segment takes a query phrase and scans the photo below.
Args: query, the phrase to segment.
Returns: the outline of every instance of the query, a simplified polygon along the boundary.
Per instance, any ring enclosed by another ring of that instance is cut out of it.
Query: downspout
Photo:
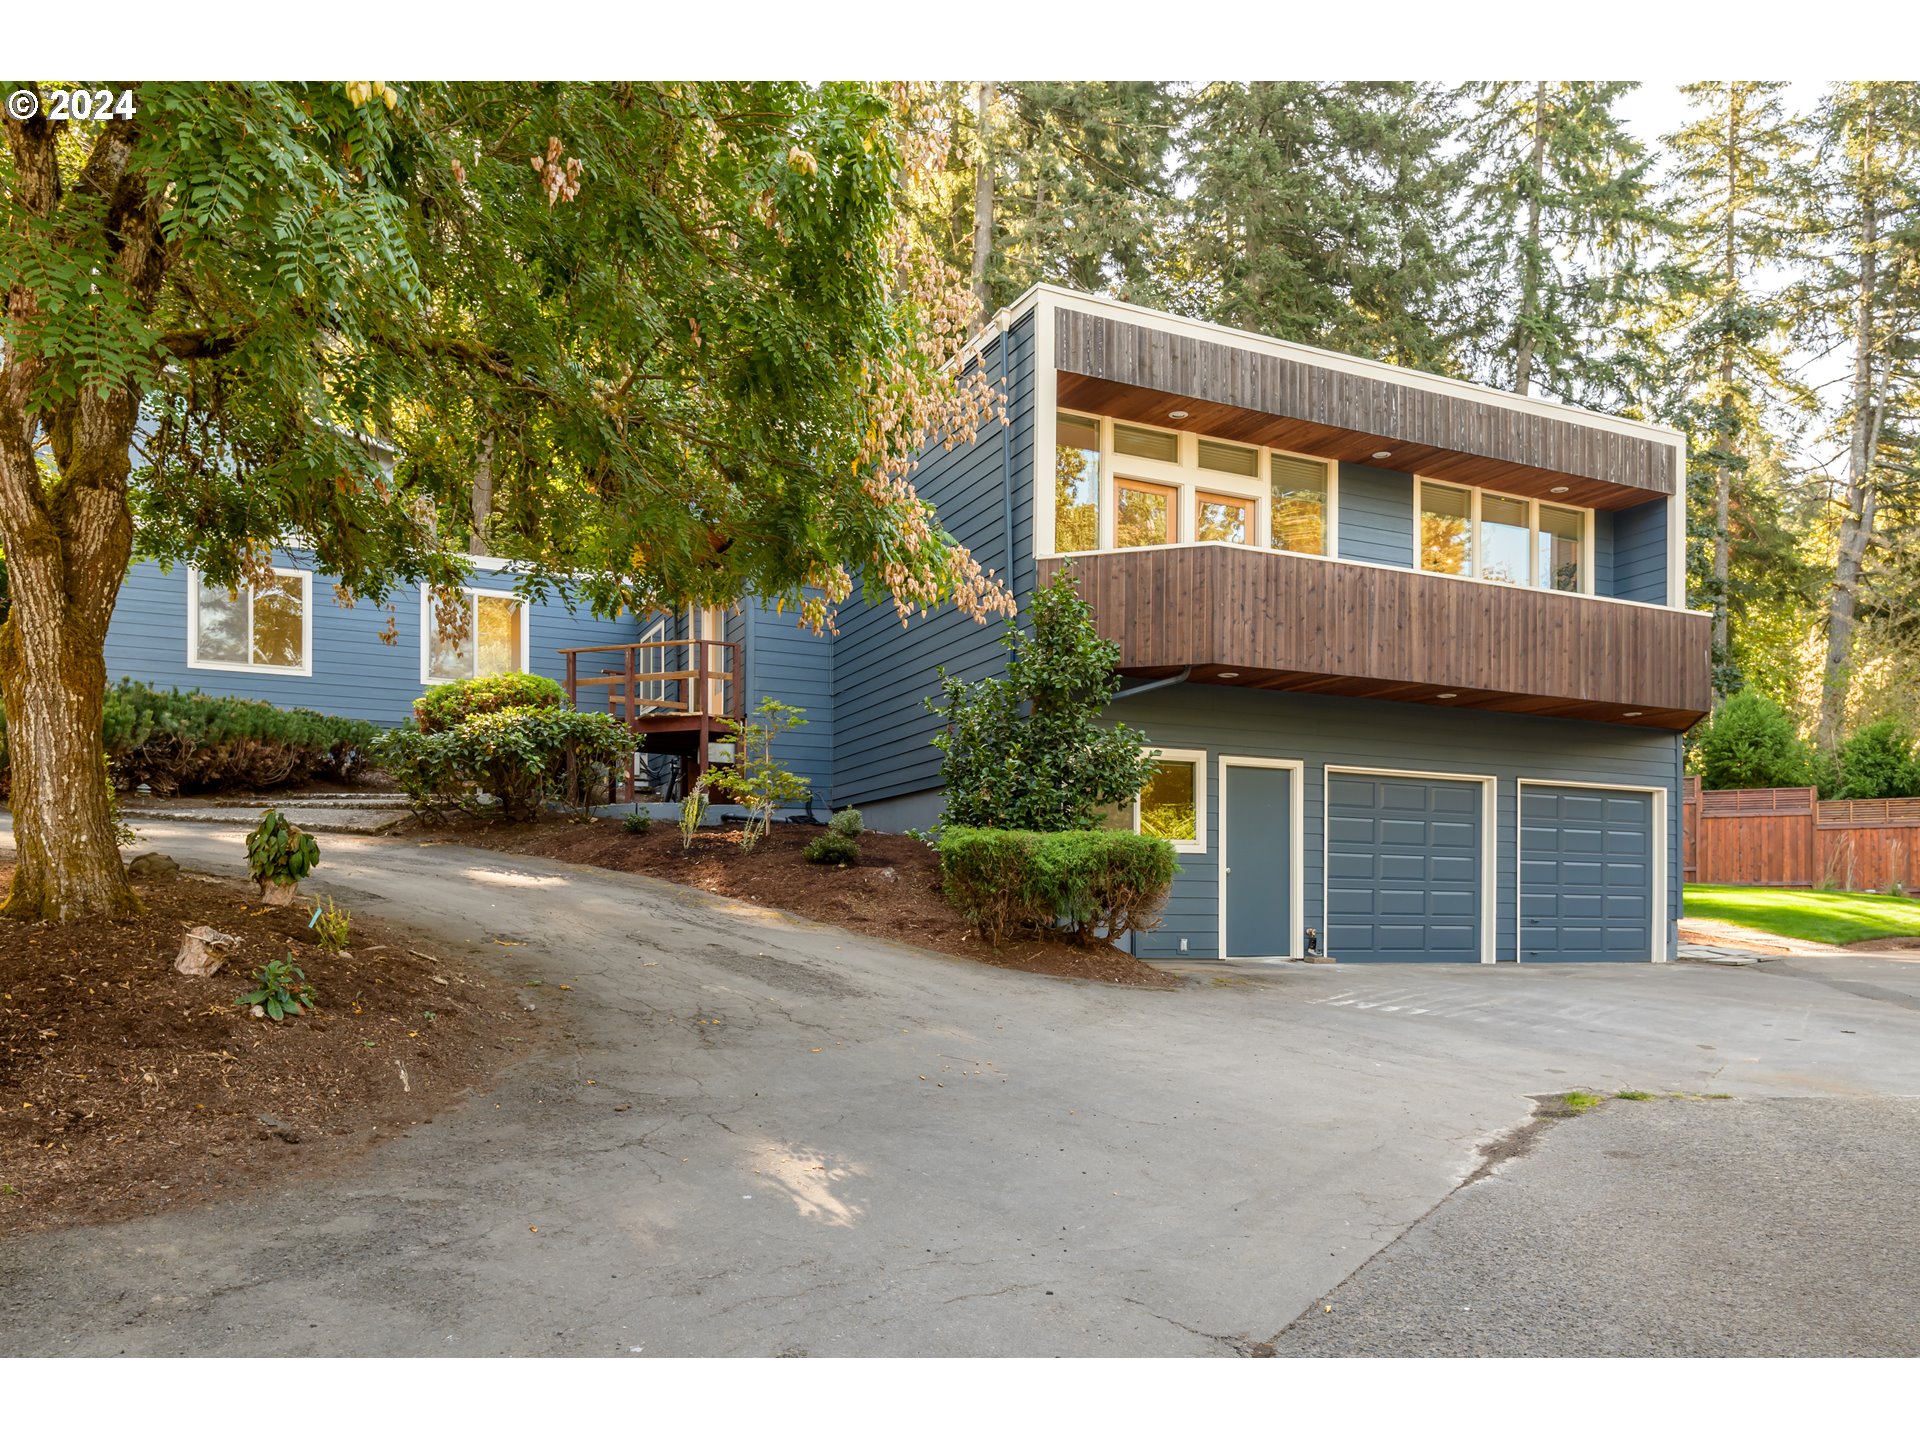
[[[1175,675],[1161,678],[1136,686],[1119,690],[1112,696],[1109,703],[1131,698],[1146,693],[1184,683],[1189,679],[1192,668],[1190,664]]]
[[[1010,424],[1001,424],[1002,466],[1003,533],[1005,544],[1006,582],[1017,598],[1018,594],[1011,494],[1013,483],[1010,454]],[[997,314],[993,323],[998,330],[999,350],[999,365],[1002,381],[1010,386],[1008,367],[1008,326],[1007,313],[1004,309]]]

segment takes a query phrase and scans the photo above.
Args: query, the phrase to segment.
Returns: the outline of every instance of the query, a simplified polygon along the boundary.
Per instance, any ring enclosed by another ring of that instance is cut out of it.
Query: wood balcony
[[[1571,718],[1683,732],[1710,710],[1709,616],[1691,612],[1224,544],[1194,544],[1040,560],[1037,579],[1044,585],[1064,563],[1071,565],[1103,636],[1120,644],[1122,672],[1142,678],[1175,675],[1190,667],[1192,681]]]

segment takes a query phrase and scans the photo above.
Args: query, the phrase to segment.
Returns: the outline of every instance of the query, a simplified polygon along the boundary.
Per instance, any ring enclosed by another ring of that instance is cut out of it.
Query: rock
[[[288,1144],[297,1144],[301,1142],[301,1136],[289,1125],[274,1113],[263,1113],[255,1117],[269,1135]]]
[[[159,852],[148,852],[134,858],[127,866],[127,873],[130,879],[149,882],[161,882],[176,879],[180,872],[180,865],[169,856]]]
[[[892,883],[897,881],[897,875],[894,867],[888,866],[881,869],[879,873],[879,878],[887,882]]]
[[[203,925],[190,928],[183,938],[182,946],[173,963],[175,971],[200,978],[211,976],[220,970],[228,957],[227,952],[237,949],[241,942],[239,937]]]
[[[537,1008],[535,1002],[523,995],[517,997],[523,1010],[529,1012],[533,1012]]]

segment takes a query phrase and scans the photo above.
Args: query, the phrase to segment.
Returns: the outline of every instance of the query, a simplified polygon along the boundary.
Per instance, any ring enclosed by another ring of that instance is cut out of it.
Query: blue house
[[[951,452],[931,447],[914,479],[949,531],[1024,597],[1066,567],[1119,651],[1123,685],[1110,713],[1148,733],[1160,754],[1155,777],[1126,820],[1174,843],[1182,868],[1159,929],[1132,937],[1142,956],[1470,961],[1663,960],[1672,955],[1680,903],[1681,735],[1709,709],[1708,620],[1684,601],[1684,441],[1678,432],[1040,286],[993,319],[964,362],[1006,379],[1010,422]],[[890,605],[844,605],[835,637],[813,637],[764,606],[603,621],[513,600],[505,568],[476,579],[471,645],[442,653],[418,604],[341,612],[291,554],[280,587],[242,600],[201,594],[193,577],[136,566],[108,641],[109,672],[396,722],[426,682],[518,665],[569,682],[579,704],[631,712],[651,751],[709,757],[716,721],[771,696],[806,708],[809,725],[783,742],[821,808],[858,805],[877,829],[932,824],[940,807],[936,722],[923,705],[941,666],[972,679],[1001,669],[1000,632],[947,609],[902,628]]]

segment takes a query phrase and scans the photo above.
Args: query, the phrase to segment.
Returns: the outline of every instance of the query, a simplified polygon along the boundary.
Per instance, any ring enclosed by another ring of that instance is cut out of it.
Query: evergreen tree
[[[1730,616],[1736,508],[1751,498],[1746,529],[1766,526],[1765,506],[1746,484],[1753,462],[1773,445],[1772,422],[1785,404],[1804,412],[1812,398],[1789,373],[1789,313],[1777,277],[1779,264],[1792,258],[1801,236],[1797,226],[1807,179],[1802,147],[1783,108],[1780,82],[1720,81],[1689,84],[1680,89],[1697,114],[1665,142],[1672,165],[1664,177],[1663,195],[1677,226],[1667,288],[1654,313],[1646,350],[1662,366],[1669,399],[1662,414],[1693,436],[1689,471],[1709,479],[1710,572],[1700,590],[1714,608],[1713,659],[1717,694],[1737,687]],[[1762,541],[1775,552],[1784,548],[1770,535]]]
[[[1465,174],[1463,157],[1448,147],[1455,117],[1452,94],[1428,83],[1217,82],[1194,95],[1182,129],[1181,176],[1191,188],[1189,211],[1164,283],[1176,308],[1217,322],[1430,370],[1458,372],[1461,341],[1456,297],[1463,278],[1453,227],[1454,203]]]
[[[1810,772],[1807,752],[1786,712],[1770,698],[1753,689],[1743,690],[1725,700],[1701,729],[1694,745],[1705,789],[1767,788],[1806,785]]]
[[[1649,246],[1666,227],[1652,196],[1651,158],[1614,112],[1618,101],[1634,87],[1631,82],[1486,82],[1469,88],[1478,105],[1466,141],[1477,170],[1468,199],[1473,364],[1476,376],[1524,395],[1538,390],[1564,399],[1609,407],[1624,386],[1615,331],[1645,282]]]
[[[1815,271],[1796,296],[1810,322],[1801,338],[1809,347],[1843,348],[1851,360],[1845,395],[1836,412],[1833,438],[1845,445],[1845,470],[1838,515],[1835,563],[1826,606],[1826,658],[1817,737],[1822,750],[1835,750],[1845,723],[1858,623],[1871,584],[1870,562],[1884,500],[1911,487],[1920,409],[1920,353],[1914,338],[1920,327],[1920,86],[1910,82],[1845,82],[1830,90],[1807,129],[1820,155],[1808,221],[1824,251]]]

